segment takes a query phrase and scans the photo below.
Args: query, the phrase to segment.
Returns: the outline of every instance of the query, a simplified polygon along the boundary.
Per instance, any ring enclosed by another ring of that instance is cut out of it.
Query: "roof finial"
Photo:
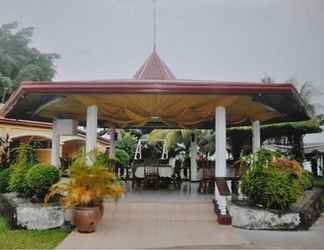
[[[156,49],[156,0],[152,0],[153,6],[153,50],[155,53]]]

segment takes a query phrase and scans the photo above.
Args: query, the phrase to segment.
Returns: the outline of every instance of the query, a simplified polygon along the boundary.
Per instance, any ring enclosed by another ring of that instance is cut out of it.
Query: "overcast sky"
[[[177,78],[240,81],[258,81],[263,77],[265,72],[279,82],[293,77],[302,82],[311,81],[324,91],[324,53],[324,0],[157,0],[157,50],[161,57],[175,74]],[[43,52],[58,52],[62,56],[57,62],[57,73],[56,80],[77,80],[123,78],[131,78],[152,51],[152,0],[38,0],[0,0],[0,24],[16,21],[22,26],[35,26],[34,45]]]

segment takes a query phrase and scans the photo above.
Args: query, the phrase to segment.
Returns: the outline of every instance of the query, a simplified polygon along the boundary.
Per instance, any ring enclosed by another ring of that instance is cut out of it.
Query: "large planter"
[[[101,215],[100,207],[99,206],[95,206],[93,207],[75,207],[73,210],[73,222],[79,232],[84,233],[89,233],[94,232],[99,221],[100,221]]]
[[[233,201],[230,207],[230,214],[232,217],[232,226],[240,228],[254,230],[299,230],[308,229],[319,217],[321,213],[320,202],[321,190],[317,189],[312,189],[304,192],[297,202],[292,205],[290,211],[285,211],[269,210],[247,206],[247,204],[243,202]]]
[[[29,199],[18,197],[17,193],[7,193],[5,194],[0,194],[0,215],[6,218],[11,229],[15,229],[22,228],[30,230],[44,230],[63,227],[66,219],[65,215],[65,211],[63,207],[56,203],[52,203],[45,207],[42,203],[32,203]]]
[[[268,210],[237,205],[232,204],[230,208],[230,213],[232,217],[232,226],[244,229],[257,230],[296,230],[300,225],[300,217],[298,212],[294,212],[280,213],[273,211]]]

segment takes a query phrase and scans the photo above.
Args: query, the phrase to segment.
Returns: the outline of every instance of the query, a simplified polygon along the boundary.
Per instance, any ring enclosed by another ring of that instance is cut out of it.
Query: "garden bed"
[[[62,227],[64,224],[66,219],[65,216],[65,211],[63,207],[57,204],[52,204],[46,207],[43,206],[43,204],[30,202],[30,199],[18,197],[16,193],[8,193],[4,194],[0,194],[0,214],[6,218],[9,224],[10,228],[15,229],[20,228],[36,230],[41,230],[57,228]]]
[[[307,229],[317,220],[321,213],[320,202],[321,190],[317,189],[307,190],[299,200],[294,204],[290,210],[285,212],[276,210],[266,209],[248,206],[245,202],[233,201],[230,209],[230,213],[232,217],[232,225],[239,228],[253,230],[300,230]]]

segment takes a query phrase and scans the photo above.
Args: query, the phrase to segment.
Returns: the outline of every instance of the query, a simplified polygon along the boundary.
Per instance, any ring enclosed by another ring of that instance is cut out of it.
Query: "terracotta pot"
[[[100,209],[98,205],[93,207],[75,207],[73,210],[73,222],[79,232],[84,233],[90,233],[95,231],[96,230],[96,226],[100,219],[101,215]]]

